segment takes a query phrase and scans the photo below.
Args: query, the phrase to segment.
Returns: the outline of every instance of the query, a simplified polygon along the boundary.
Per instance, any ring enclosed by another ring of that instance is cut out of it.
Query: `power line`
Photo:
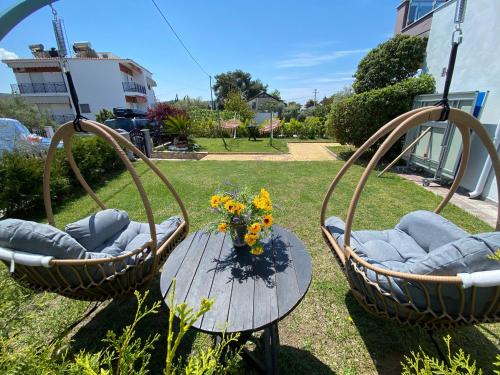
[[[159,7],[155,1],[156,0],[151,0],[154,5],[161,16],[167,24],[179,42],[185,50],[189,56],[191,58],[204,74],[206,74],[211,80],[211,76],[202,66],[189,50],[177,33],[173,27]]]

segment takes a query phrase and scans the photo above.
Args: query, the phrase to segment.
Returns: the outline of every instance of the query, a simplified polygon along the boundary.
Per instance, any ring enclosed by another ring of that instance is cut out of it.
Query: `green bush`
[[[411,109],[415,96],[434,92],[435,80],[430,75],[423,75],[417,78],[410,78],[394,85],[358,94],[353,95],[339,102],[333,104],[326,123],[328,131],[328,135],[333,136],[338,142],[343,143],[352,144],[359,147],[374,133],[382,126],[394,118]]]
[[[31,131],[38,129],[42,129],[46,126],[54,126],[55,124],[49,117],[47,113],[39,111],[36,106],[28,102],[23,98],[19,96],[14,96],[10,97],[0,98],[0,117],[3,117],[17,119]]]
[[[43,156],[34,156],[15,152],[13,153],[4,153],[0,159],[0,209],[6,216],[29,217],[43,209],[42,184],[45,159]],[[121,170],[123,166],[118,156],[112,148],[99,138],[94,137],[75,138],[72,147],[74,158],[83,176],[89,184],[106,180],[109,174]],[[51,171],[51,195],[54,203],[60,202],[75,191],[74,187],[80,187],[65,159],[63,150],[58,150]]]
[[[283,123],[283,134],[288,138],[297,137],[301,139],[310,139],[323,138],[325,135],[325,125],[321,118],[313,116],[305,117],[304,121],[300,121],[297,119],[293,118],[288,122]]]
[[[217,111],[209,109],[193,108],[188,111],[188,114],[192,121],[192,132],[194,137],[202,137],[215,138],[220,137],[220,130],[218,126]],[[233,118],[234,114],[233,112],[225,111],[220,111],[219,113],[221,121],[224,121]]]

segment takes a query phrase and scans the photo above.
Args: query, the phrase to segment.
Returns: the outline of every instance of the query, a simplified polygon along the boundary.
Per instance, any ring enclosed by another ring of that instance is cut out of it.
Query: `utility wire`
[[[210,78],[211,78],[211,76],[202,66],[189,50],[175,30],[164,14],[159,7],[155,1],[156,0],[151,0],[154,5],[161,16],[167,24],[179,42],[185,50],[189,56],[195,63],[200,69],[200,70]]]

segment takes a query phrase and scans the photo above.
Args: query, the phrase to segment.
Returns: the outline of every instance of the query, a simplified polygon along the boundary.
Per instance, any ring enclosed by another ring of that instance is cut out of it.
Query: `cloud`
[[[301,53],[295,55],[290,58],[282,60],[277,62],[276,66],[279,68],[295,68],[310,67],[320,65],[344,57],[357,54],[366,53],[369,49],[354,49],[352,50],[344,50],[321,54]]]
[[[0,48],[0,60],[16,59],[20,57],[15,53],[10,51],[9,51],[4,48]]]

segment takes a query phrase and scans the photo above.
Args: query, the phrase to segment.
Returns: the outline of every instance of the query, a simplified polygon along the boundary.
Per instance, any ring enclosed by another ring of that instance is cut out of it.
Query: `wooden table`
[[[172,252],[164,266],[161,277],[161,292],[168,306],[172,279],[176,277],[175,303],[185,302],[189,305],[197,308],[202,297],[214,298],[215,302],[211,310],[194,324],[194,328],[210,334],[232,333],[240,332],[245,339],[253,332],[264,329],[266,365],[253,358],[255,364],[261,369],[274,374],[278,373],[277,353],[279,348],[278,321],[282,319],[294,309],[306,294],[311,281],[312,270],[310,256],[301,241],[291,232],[278,226],[273,226],[271,236],[263,241],[264,253],[259,256],[252,256],[247,249],[234,248],[229,234],[213,233],[198,231],[188,237]]]

